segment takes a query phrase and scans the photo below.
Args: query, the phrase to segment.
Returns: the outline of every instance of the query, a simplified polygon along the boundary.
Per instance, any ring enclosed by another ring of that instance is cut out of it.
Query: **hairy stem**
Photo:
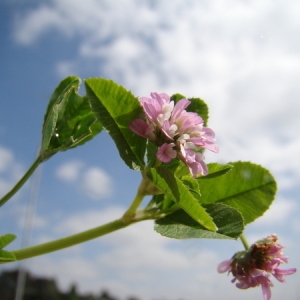
[[[37,158],[28,170],[23,176],[11,190],[4,196],[0,199],[0,206],[1,206],[7,202],[24,184],[27,180],[33,173],[41,162],[42,162],[42,159],[39,155]]]

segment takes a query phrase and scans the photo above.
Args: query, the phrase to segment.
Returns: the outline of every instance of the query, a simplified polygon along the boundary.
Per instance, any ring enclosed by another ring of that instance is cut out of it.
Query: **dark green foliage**
[[[42,142],[40,155],[44,161],[59,151],[64,151],[83,144],[92,138],[102,130],[102,127],[96,118],[91,108],[87,97],[78,95],[77,91],[78,91],[80,80],[77,76],[71,76],[64,79],[58,86],[53,93],[51,97],[45,114],[42,135]]]

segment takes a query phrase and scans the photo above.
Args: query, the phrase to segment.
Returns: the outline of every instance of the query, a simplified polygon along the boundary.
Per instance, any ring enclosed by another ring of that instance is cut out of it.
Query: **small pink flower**
[[[157,158],[161,161],[166,163],[175,158],[182,160],[188,167],[192,175],[196,177],[200,174],[205,175],[209,172],[204,161],[204,155],[199,151],[204,148],[218,153],[219,149],[215,143],[215,135],[212,129],[203,126],[204,121],[200,116],[193,112],[188,112],[184,109],[192,102],[186,99],[181,99],[175,104],[167,94],[150,93],[150,98],[144,97],[138,98],[141,104],[145,113],[145,120],[139,119],[133,120],[128,127],[135,133],[143,137],[148,139],[158,146]]]
[[[288,258],[283,255],[283,246],[277,243],[278,239],[276,235],[273,234],[264,239],[261,240],[252,245],[249,250],[238,252],[229,260],[224,261],[218,265],[218,273],[231,272],[234,277],[232,282],[237,282],[236,286],[241,289],[247,289],[251,287],[261,286],[264,300],[269,300],[271,297],[271,288],[273,284],[270,279],[270,275],[273,275],[279,282],[285,282],[285,276],[293,274],[296,272],[296,268],[284,269],[278,268],[281,263],[288,263]]]

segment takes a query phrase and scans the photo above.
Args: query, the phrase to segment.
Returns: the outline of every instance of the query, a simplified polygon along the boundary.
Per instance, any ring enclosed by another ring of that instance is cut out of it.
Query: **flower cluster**
[[[280,263],[288,263],[288,258],[284,256],[282,250],[283,246],[277,243],[278,239],[276,235],[273,234],[264,239],[261,240],[252,245],[249,250],[236,253],[232,258],[223,262],[218,265],[218,272],[223,273],[228,271],[232,273],[234,277],[232,281],[233,282],[237,281],[236,286],[241,289],[245,289],[261,285],[264,300],[269,300],[271,297],[271,288],[273,285],[269,278],[271,273],[279,282],[285,282],[285,276],[290,275],[296,272],[296,268],[284,269],[279,268]]]
[[[141,104],[145,113],[146,120],[140,119],[133,120],[129,127],[133,132],[151,141],[159,147],[156,155],[159,160],[166,163],[175,158],[182,160],[188,167],[192,175],[195,177],[200,174],[206,175],[208,171],[204,160],[204,156],[200,151],[202,147],[218,153],[218,148],[215,143],[215,133],[209,128],[203,126],[204,121],[196,112],[188,112],[184,109],[192,102],[186,99],[181,99],[174,105],[174,101],[170,101],[170,97],[164,93],[151,93],[151,98],[144,97],[138,98]]]

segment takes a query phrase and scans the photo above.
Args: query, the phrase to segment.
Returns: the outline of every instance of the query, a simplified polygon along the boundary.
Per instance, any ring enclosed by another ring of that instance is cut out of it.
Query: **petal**
[[[153,102],[157,102],[161,108],[165,103],[170,103],[170,98],[167,94],[163,93],[159,94],[155,92],[152,92],[150,95],[152,99]]]
[[[266,283],[262,284],[261,284],[263,296],[264,300],[268,300],[271,299],[271,293],[270,284]]]
[[[231,267],[232,259],[228,259],[230,260],[226,260],[224,261],[219,264],[218,263],[217,269],[219,273],[223,273],[231,270]]]
[[[207,149],[216,153],[220,152],[219,151],[219,147],[213,142],[215,141],[206,140],[205,137],[201,136],[203,137],[193,137],[189,139],[189,142],[193,142],[196,146]]]
[[[273,277],[274,276],[277,280],[281,282],[285,282],[285,277],[286,275],[290,275],[294,274],[297,270],[296,268],[284,269],[283,269],[278,268],[274,269]]]
[[[156,154],[157,158],[161,161],[166,163],[171,161],[172,159],[176,158],[177,154],[176,150],[175,150],[172,148],[176,145],[173,143],[169,143],[171,144],[165,143],[158,149],[158,150]]]
[[[169,121],[165,120],[163,123],[162,127],[161,128],[162,132],[166,135],[165,136],[172,140],[174,136],[176,131],[176,127],[173,127],[177,125],[174,124],[170,126],[170,125]]]
[[[182,112],[182,111],[192,102],[186,99],[182,99],[180,100],[176,103],[174,108],[173,111],[171,120],[173,124],[174,122],[175,124],[176,119],[179,117]]]
[[[208,171],[208,169],[204,161],[204,155],[200,153],[197,153],[187,148],[185,148],[181,143],[180,147],[181,159],[188,167],[192,176],[196,178],[199,174],[206,175],[207,175]]]
[[[146,138],[155,139],[155,136],[153,132],[154,129],[152,125],[147,124],[144,120],[140,119],[134,119],[129,125],[130,130],[131,130],[138,135],[143,137]]]
[[[215,138],[215,134],[213,130],[211,128],[207,127],[203,127],[202,129],[203,133],[204,131],[206,136],[211,138],[213,139]]]
[[[155,123],[156,123],[156,121],[158,116],[161,112],[161,107],[154,101],[150,103],[146,102],[143,105],[144,110],[146,115],[150,122]]]

